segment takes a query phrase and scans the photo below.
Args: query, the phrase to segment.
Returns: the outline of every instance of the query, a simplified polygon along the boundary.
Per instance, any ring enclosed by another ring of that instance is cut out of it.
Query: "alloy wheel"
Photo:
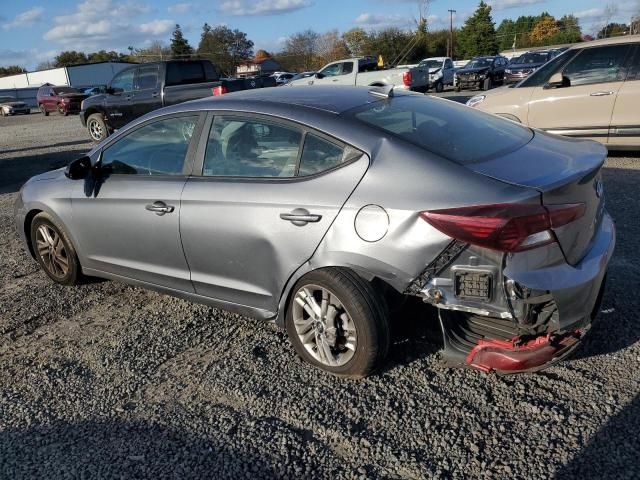
[[[101,140],[103,136],[103,128],[101,124],[96,120],[90,120],[89,123],[89,127],[88,125],[89,132],[92,138],[97,141]]]
[[[57,278],[63,278],[69,273],[69,261],[66,249],[63,241],[60,235],[55,229],[48,225],[43,224],[38,227],[36,234],[36,244],[39,255],[45,267],[50,274]]]
[[[327,366],[338,367],[346,364],[354,356],[357,345],[357,333],[355,324],[350,315],[340,300],[334,293],[323,287],[309,284],[299,289],[296,293],[292,310],[294,325],[298,336],[306,351],[317,361]]]

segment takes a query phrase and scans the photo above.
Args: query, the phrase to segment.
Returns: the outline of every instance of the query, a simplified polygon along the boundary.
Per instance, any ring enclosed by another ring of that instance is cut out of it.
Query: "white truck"
[[[373,57],[358,57],[360,58],[345,59],[330,63],[325,66],[313,76],[290,81],[287,86],[312,85],[348,85],[381,86],[395,85],[395,88],[426,92],[428,85],[428,70],[423,67],[402,67],[386,69],[378,67],[377,60]]]
[[[453,86],[454,82],[454,76],[455,68],[452,59],[448,57],[433,57],[422,60],[418,65],[419,68],[426,69],[428,70],[428,84],[427,89],[434,89],[438,93],[443,91],[444,87],[448,85]]]

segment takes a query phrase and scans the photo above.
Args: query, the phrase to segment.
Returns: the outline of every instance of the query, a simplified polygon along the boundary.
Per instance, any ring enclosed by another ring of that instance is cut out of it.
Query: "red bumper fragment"
[[[549,334],[535,338],[526,342],[522,342],[519,336],[509,340],[481,339],[466,357],[466,363],[471,367],[486,372],[493,370],[506,373],[533,370],[545,365],[557,357],[567,353],[579,342],[583,334],[582,330],[577,330],[560,335]]]

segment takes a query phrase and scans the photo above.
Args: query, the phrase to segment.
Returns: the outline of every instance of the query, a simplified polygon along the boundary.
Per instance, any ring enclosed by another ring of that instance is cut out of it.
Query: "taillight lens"
[[[406,86],[411,86],[412,80],[412,75],[411,71],[407,71],[403,73],[403,84]]]
[[[225,94],[229,92],[228,91],[227,87],[223,85],[220,85],[213,88],[212,91],[213,96],[220,96]]]
[[[585,207],[583,203],[545,206],[522,204],[502,204],[474,206],[421,212],[420,216],[434,227],[449,236],[467,243],[503,252],[514,252],[532,249],[555,242],[555,236],[550,230],[572,222],[584,215]]]

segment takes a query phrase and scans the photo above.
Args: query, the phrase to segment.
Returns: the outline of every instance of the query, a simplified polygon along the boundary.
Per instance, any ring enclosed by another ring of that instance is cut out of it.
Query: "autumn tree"
[[[269,58],[271,58],[273,55],[267,51],[263,49],[259,49],[261,50],[256,51],[255,55],[255,59],[258,60],[263,60]]]
[[[529,35],[530,38],[535,45],[547,45],[551,43],[551,39],[560,32],[557,22],[553,16],[546,16],[536,23]]]

